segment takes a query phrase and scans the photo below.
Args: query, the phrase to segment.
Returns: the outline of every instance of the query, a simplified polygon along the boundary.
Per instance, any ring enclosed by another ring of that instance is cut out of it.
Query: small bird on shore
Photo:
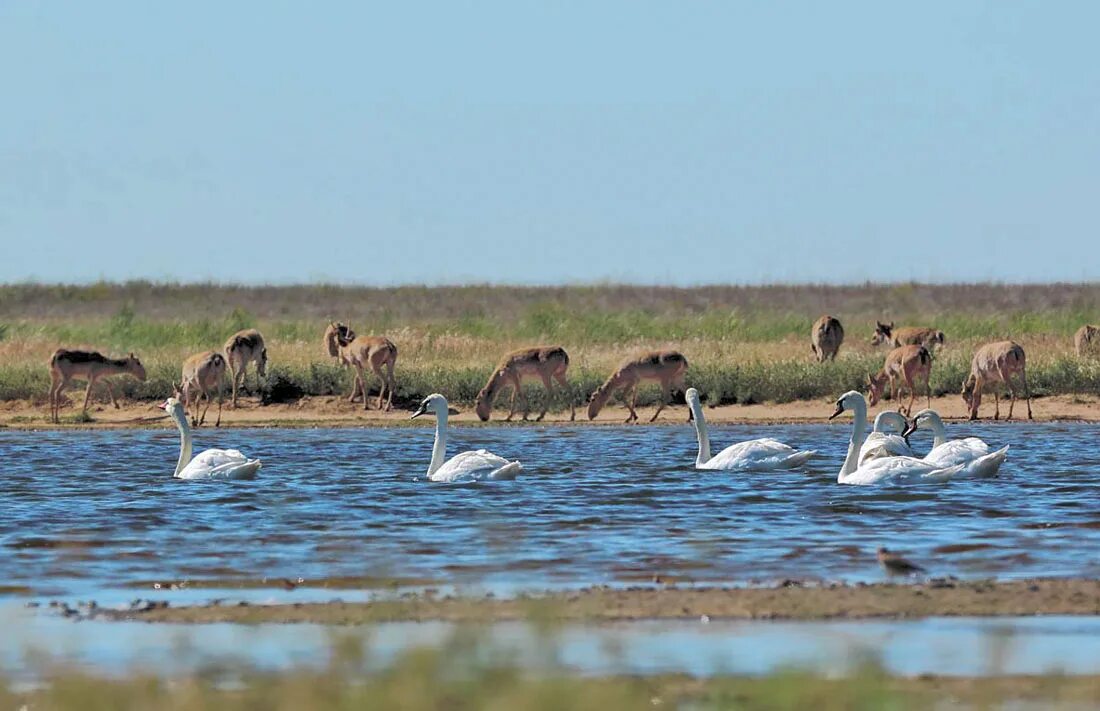
[[[878,561],[885,571],[890,576],[909,576],[926,573],[926,569],[913,563],[884,547],[880,547],[877,551],[877,555]]]

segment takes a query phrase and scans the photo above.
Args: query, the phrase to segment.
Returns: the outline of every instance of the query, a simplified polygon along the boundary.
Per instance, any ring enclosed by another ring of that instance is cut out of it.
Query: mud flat
[[[152,601],[129,610],[96,610],[96,618],[171,623],[307,623],[350,625],[395,621],[488,621],[525,620],[607,622],[652,619],[771,619],[780,620],[891,619],[956,616],[1100,615],[1100,581],[1083,579],[1035,579],[1004,582],[936,580],[919,584],[815,585],[791,581],[769,588],[701,588],[667,587],[617,589],[598,587],[505,599],[441,596],[429,593],[409,594],[395,600],[258,605],[217,603],[178,607]]]

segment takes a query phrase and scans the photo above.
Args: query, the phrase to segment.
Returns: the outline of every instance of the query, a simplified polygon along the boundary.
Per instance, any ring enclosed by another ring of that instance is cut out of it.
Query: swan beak
[[[917,429],[916,423],[910,423],[901,435],[908,445],[910,435],[914,433]]]
[[[844,404],[838,403],[834,412],[829,416],[828,420],[834,419],[840,415],[845,411]]]
[[[167,411],[168,402],[166,401],[156,406],[157,408],[163,410]]]
[[[415,413],[410,416],[410,419],[414,419],[424,414],[425,414],[425,409],[422,405]]]

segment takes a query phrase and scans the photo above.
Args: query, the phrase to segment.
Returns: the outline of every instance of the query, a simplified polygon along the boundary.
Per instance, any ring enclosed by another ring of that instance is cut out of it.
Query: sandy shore
[[[409,411],[397,410],[390,412],[366,411],[337,397],[306,397],[294,403],[262,406],[254,400],[242,401],[238,409],[224,409],[221,427],[357,427],[409,425]],[[59,426],[48,422],[46,404],[23,400],[0,402],[0,427],[31,430],[44,429],[161,427],[171,426],[152,402],[124,402],[120,410],[100,403],[89,410],[93,422],[75,423],[73,419],[78,410],[71,406],[62,410],[62,422]],[[822,400],[778,404],[730,405],[706,409],[707,421],[716,424],[727,423],[779,424],[826,422],[833,409],[833,402]],[[1035,421],[1065,421],[1100,422],[1100,399],[1093,396],[1062,396],[1043,397],[1032,402]],[[965,420],[968,413],[959,396],[933,397],[932,406],[948,420]],[[471,409],[462,408],[450,421],[460,425],[522,425],[518,415],[513,423],[505,423],[503,414],[495,412],[493,421],[481,423]],[[577,424],[613,425],[622,424],[627,412],[618,406],[605,409],[596,420],[589,423],[582,410],[578,411]],[[656,423],[664,425],[686,424],[687,408],[681,405],[668,407]],[[569,424],[569,413],[549,413],[542,424]],[[983,418],[992,420],[992,401],[982,409]],[[644,423],[652,414],[653,408],[638,409]],[[1015,411],[1016,419],[1026,415],[1026,407],[1021,402]],[[207,418],[207,426],[211,426],[217,415],[213,408]],[[882,408],[872,408],[872,416]],[[1001,416],[1008,412],[1004,405]]]
[[[902,618],[937,616],[1024,616],[1044,614],[1100,615],[1100,581],[1073,579],[1038,579],[1006,582],[972,581],[933,581],[919,584],[813,585],[790,582],[771,588],[684,588],[676,587],[615,589],[600,587],[507,599],[439,596],[431,594],[408,594],[397,600],[260,605],[246,604],[213,604],[179,607],[147,602],[130,611],[99,610],[96,615],[117,620],[176,623],[314,623],[348,625],[393,621],[484,621],[530,619],[542,621],[624,621],[646,619],[759,619],[813,620],[818,619]]]

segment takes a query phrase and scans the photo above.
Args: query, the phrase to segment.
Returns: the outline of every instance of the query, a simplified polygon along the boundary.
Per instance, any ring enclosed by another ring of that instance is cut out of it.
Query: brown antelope
[[[969,408],[971,421],[977,419],[983,389],[987,384],[1001,382],[1005,383],[1011,394],[1011,401],[1007,420],[1012,418],[1013,408],[1017,398],[1013,377],[1018,374],[1022,382],[1027,403],[1028,419],[1033,419],[1030,404],[1030,395],[1026,377],[1026,359],[1024,349],[1018,344],[1012,341],[1000,341],[981,346],[975,353],[972,360],[971,372],[963,383],[962,396]],[[995,419],[999,419],[999,392],[995,392]]]
[[[667,404],[673,386],[684,389],[684,376],[688,366],[688,361],[680,352],[673,350],[659,350],[644,353],[624,360],[604,383],[592,394],[588,408],[588,416],[590,420],[594,419],[615,391],[620,391],[630,413],[626,421],[628,423],[637,421],[638,417],[635,409],[638,385],[641,380],[657,380],[661,389],[661,401],[650,422],[654,421]]]
[[[330,324],[325,333],[327,351],[340,362],[355,368],[357,374],[348,401],[352,403],[361,391],[364,402],[364,410],[369,409],[369,402],[364,377],[364,367],[369,366],[382,382],[378,397],[377,409],[381,410],[384,396],[386,396],[385,410],[392,410],[392,401],[396,387],[394,372],[397,356],[397,347],[390,339],[379,336],[357,336],[349,326],[335,322]]]
[[[1074,340],[1075,349],[1078,357],[1083,357],[1088,354],[1094,354],[1100,351],[1100,327],[1089,324],[1084,325],[1075,333]]]
[[[210,404],[210,391],[216,387],[218,398],[218,413],[215,427],[220,426],[223,401],[223,382],[227,367],[225,357],[216,351],[207,351],[191,356],[185,360],[182,367],[182,375],[177,397],[182,401],[185,413],[191,401],[192,390],[197,390],[199,394],[195,399],[195,408],[192,414],[192,426],[197,427],[204,423]],[[204,397],[206,401],[201,418],[197,416],[198,404]]]
[[[265,377],[268,359],[264,339],[261,333],[254,329],[246,329],[233,334],[225,343],[223,347],[224,354],[232,377],[232,406],[236,407],[238,403],[238,391],[244,381],[248,364],[254,360],[259,377]]]
[[[569,385],[565,375],[570,361],[567,352],[561,346],[541,346],[516,350],[506,354],[476,397],[476,413],[482,421],[489,421],[494,399],[502,388],[508,387],[512,389],[509,415],[506,419],[510,421],[514,415],[517,394],[522,404],[524,421],[528,416],[528,402],[522,391],[521,382],[524,377],[539,377],[548,393],[536,421],[541,421],[546,414],[548,402],[553,393],[552,378],[568,393]],[[575,405],[570,397],[571,421],[575,419]]]
[[[811,348],[819,363],[829,359],[834,361],[844,338],[844,330],[839,320],[829,315],[822,315],[813,325],[811,335]]]
[[[937,344],[941,346],[945,345],[945,337],[942,331],[930,328],[910,327],[895,329],[894,323],[886,324],[876,321],[876,328],[871,340],[871,345],[890,344],[897,348],[906,345],[922,345],[930,350]]]
[[[146,380],[146,371],[138,358],[132,352],[124,359],[110,359],[95,351],[58,349],[52,355],[49,362],[51,385],[49,396],[52,422],[58,422],[60,405],[63,390],[72,379],[84,380],[88,383],[83,403],[82,414],[86,416],[91,390],[97,380],[123,374],[129,374],[143,382]],[[109,380],[103,379],[115,409],[119,407]]]
[[[901,389],[900,384],[902,380],[910,393],[910,398],[907,406],[903,408],[899,406],[899,411],[906,415],[910,414],[916,395],[916,383],[922,380],[926,388],[928,407],[931,405],[930,373],[932,358],[928,349],[920,345],[905,345],[892,350],[887,354],[883,368],[877,373],[868,377],[869,396],[869,405],[874,407],[883,396],[886,383],[889,382],[892,401],[897,402]]]

